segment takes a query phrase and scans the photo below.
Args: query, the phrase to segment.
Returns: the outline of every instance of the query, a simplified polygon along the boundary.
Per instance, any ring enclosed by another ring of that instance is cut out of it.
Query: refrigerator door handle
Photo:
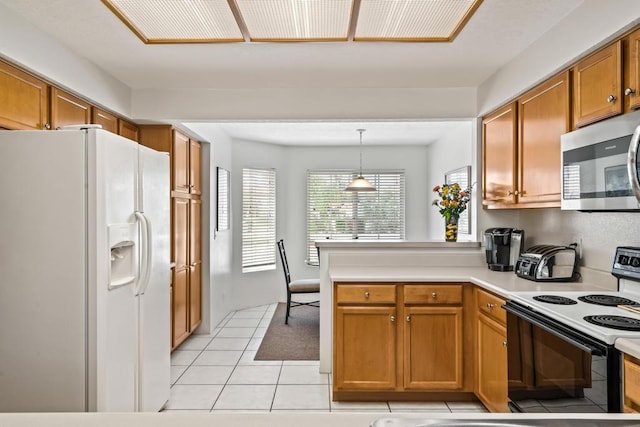
[[[635,130],[630,143],[627,161],[627,169],[629,181],[634,195],[640,204],[640,185],[638,173],[638,155],[640,140],[640,124]]]
[[[147,254],[146,261],[145,276],[145,280],[142,284],[140,290],[140,294],[144,294],[148,287],[150,280],[151,275],[151,271],[153,256],[152,258],[153,253],[152,226],[151,221],[142,213],[146,226],[146,245],[145,243]]]
[[[135,211],[135,215],[141,226],[140,239],[141,248],[140,253],[140,258],[138,280],[135,289],[135,295],[139,295],[143,293],[146,286],[145,284],[148,280],[150,270],[149,253],[149,231],[148,222],[143,213]]]

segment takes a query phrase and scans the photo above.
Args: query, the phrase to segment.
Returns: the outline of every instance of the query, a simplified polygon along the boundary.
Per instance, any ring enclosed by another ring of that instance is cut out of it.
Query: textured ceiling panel
[[[199,42],[222,41],[243,41],[244,39],[232,12],[226,0],[190,0],[186,1],[166,0],[102,0],[105,4],[125,22],[144,42]]]
[[[379,40],[407,39],[443,41],[450,40],[461,27],[469,15],[478,7],[481,0],[362,0],[360,7],[355,36],[356,40],[374,39]]]
[[[240,11],[248,29],[249,35],[252,40],[347,40],[349,24],[352,7],[352,0],[236,0]]]

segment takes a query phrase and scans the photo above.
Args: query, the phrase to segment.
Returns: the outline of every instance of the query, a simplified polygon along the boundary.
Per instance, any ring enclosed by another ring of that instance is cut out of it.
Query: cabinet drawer
[[[458,284],[421,285],[414,285],[408,284],[404,286],[404,304],[453,304],[462,303],[462,285]]]
[[[506,311],[501,307],[505,302],[504,300],[478,288],[476,289],[477,299],[477,304],[479,312],[487,315],[503,325],[506,326]]]
[[[640,367],[633,359],[626,355],[625,354],[624,365],[624,404],[636,412],[640,406]]]
[[[396,304],[396,289],[395,285],[366,285],[362,284],[356,285],[345,284],[345,285],[336,285],[336,300],[337,304],[359,303],[382,304]]]

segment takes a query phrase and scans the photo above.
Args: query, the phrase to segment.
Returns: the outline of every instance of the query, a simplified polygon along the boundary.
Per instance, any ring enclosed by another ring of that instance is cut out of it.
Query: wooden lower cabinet
[[[173,197],[172,202],[172,260],[175,265],[173,272],[173,287],[172,291],[173,299],[171,311],[172,325],[172,350],[178,346],[199,326],[202,320],[202,292],[201,288],[202,276],[201,229],[201,201],[187,198]]]
[[[501,298],[477,287],[474,290],[477,316],[476,329],[476,339],[475,352],[476,356],[475,383],[474,390],[476,395],[491,412],[509,412],[508,402],[507,332],[506,323],[507,319],[506,312],[501,306],[506,302]]]
[[[462,388],[463,370],[462,358],[463,341],[462,337],[463,329],[463,307],[406,307],[404,314],[404,389],[450,389],[457,390]]]
[[[396,310],[395,306],[346,306],[337,308],[335,312],[334,358],[334,390],[394,390],[396,386],[396,339],[397,333]]]
[[[457,392],[470,394],[472,386],[465,387],[463,284],[390,284],[336,283],[334,295],[333,399],[340,401],[346,392],[373,392],[367,396],[375,396],[376,392],[410,393],[439,392],[444,393]]]
[[[624,357],[623,367],[624,373],[623,381],[624,387],[624,413],[640,413],[640,360],[629,355],[625,354]]]
[[[507,392],[507,369],[506,328],[488,316],[480,314],[478,318],[477,335],[477,372],[476,395],[491,412],[509,412]]]
[[[172,348],[176,347],[186,339],[190,335],[189,314],[189,297],[188,276],[189,270],[185,268],[178,269],[174,268],[173,272],[172,289],[172,304],[171,315],[172,325],[171,329],[172,333]]]

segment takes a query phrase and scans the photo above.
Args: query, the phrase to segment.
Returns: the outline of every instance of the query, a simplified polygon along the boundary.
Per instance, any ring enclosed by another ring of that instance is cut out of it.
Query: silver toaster
[[[577,264],[578,266],[578,259],[576,251],[576,244],[572,244],[568,246],[546,245],[536,245],[529,248],[522,253],[516,263],[515,272],[517,276],[527,279],[537,281],[554,281],[558,282],[567,281],[574,281],[578,279]]]

